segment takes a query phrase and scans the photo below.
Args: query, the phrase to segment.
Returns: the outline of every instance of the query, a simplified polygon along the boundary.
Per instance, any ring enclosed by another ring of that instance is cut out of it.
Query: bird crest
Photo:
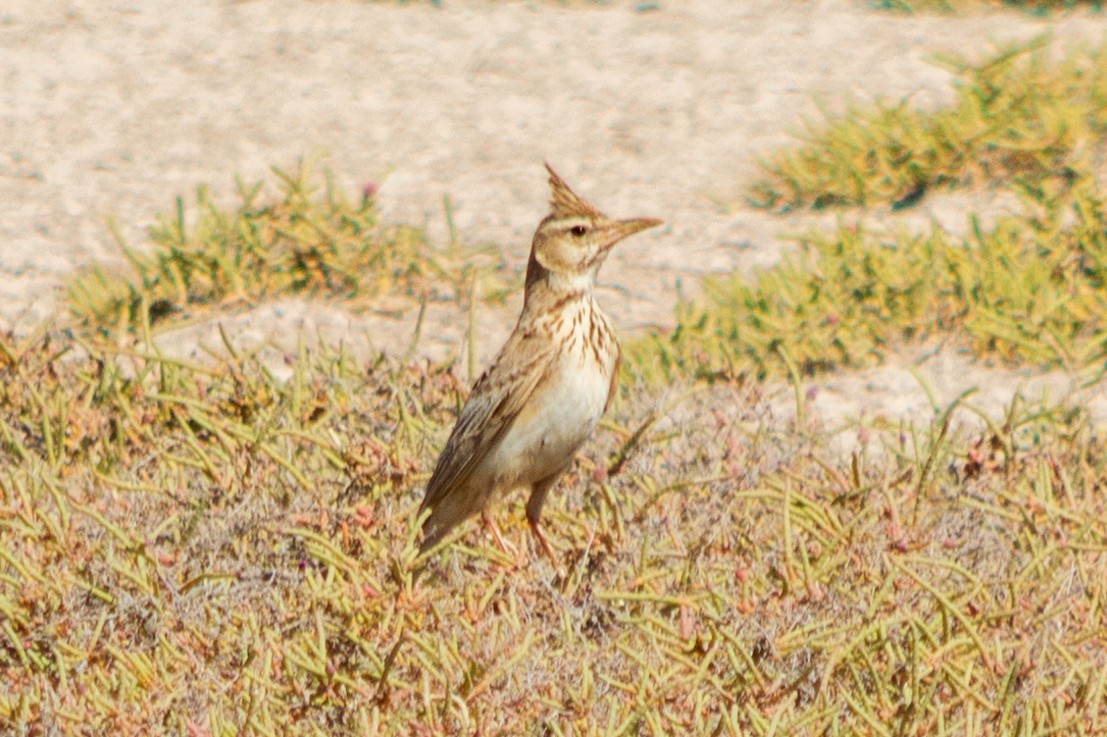
[[[575,194],[547,162],[545,167],[549,173],[549,183],[551,190],[551,215],[556,218],[574,217],[601,218],[605,217],[600,211]]]

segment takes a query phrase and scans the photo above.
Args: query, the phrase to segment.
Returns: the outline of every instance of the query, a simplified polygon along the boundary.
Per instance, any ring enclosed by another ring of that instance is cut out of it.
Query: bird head
[[[558,290],[585,291],[591,289],[600,266],[613,246],[624,238],[643,230],[661,224],[661,220],[649,218],[613,220],[575,194],[547,163],[551,193],[551,212],[542,220],[534,236],[526,280],[526,289],[528,293],[534,284],[543,281]]]

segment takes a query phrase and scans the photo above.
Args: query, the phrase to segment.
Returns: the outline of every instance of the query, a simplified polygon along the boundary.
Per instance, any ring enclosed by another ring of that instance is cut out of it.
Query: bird
[[[527,491],[526,519],[544,554],[556,563],[556,557],[540,523],[542,508],[550,490],[571,465],[576,453],[590,436],[614,397],[621,354],[614,328],[595,300],[594,287],[599,269],[614,246],[629,236],[664,222],[656,218],[611,219],[573,192],[547,162],[551,212],[539,223],[533,238],[524,281],[524,306],[513,331],[493,361],[474,384],[429,478],[418,514],[430,513],[424,519],[420,555],[433,548],[458,525],[479,513],[498,546],[507,553],[509,549],[489,513],[492,504],[515,490]]]

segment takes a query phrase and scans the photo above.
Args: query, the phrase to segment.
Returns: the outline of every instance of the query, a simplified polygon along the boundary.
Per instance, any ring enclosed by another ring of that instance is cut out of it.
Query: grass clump
[[[759,377],[791,367],[803,374],[875,364],[900,343],[940,337],[970,347],[976,355],[998,361],[1081,370],[1094,367],[1107,353],[1107,227],[1103,204],[1088,182],[1059,210],[1058,200],[1048,200],[1041,217],[1010,216],[988,232],[976,227],[969,239],[957,241],[936,229],[923,236],[902,233],[886,236],[857,227],[841,227],[832,234],[813,233],[801,240],[801,251],[749,281],[738,276],[706,281],[704,298],[678,307],[678,328],[666,335],[656,335],[630,346],[636,365],[661,368],[666,376],[756,373]]]
[[[1102,0],[874,0],[871,4],[875,7],[909,13],[920,12],[964,12],[986,8],[1002,7],[1020,10],[1033,15],[1044,16],[1057,12],[1071,11],[1080,8],[1085,8],[1097,11],[1102,9]]]
[[[560,579],[536,552],[508,560],[474,526],[411,588],[417,487],[454,415],[463,387],[441,366],[358,366],[336,353],[290,355],[292,379],[279,383],[249,354],[200,368],[143,351],[102,349],[55,335],[31,340],[0,340],[0,724],[13,733],[212,734],[751,734],[1097,733],[1107,722],[1103,614],[1107,609],[1107,534],[1102,509],[1105,448],[1077,411],[1018,407],[979,433],[872,431],[884,452],[843,462],[827,450],[822,428],[776,425],[757,393],[724,383],[694,392],[671,410],[679,433],[659,424],[634,433],[651,409],[647,392],[628,393],[587,457],[623,458],[613,475],[582,459],[549,505],[547,520],[567,573]],[[530,537],[519,508],[496,510],[508,539],[525,551]],[[638,438],[629,458],[617,449]]]
[[[358,574],[358,599],[380,595],[391,572],[383,546],[340,554],[329,540],[351,525],[379,531],[383,519],[365,511],[379,502],[400,541],[409,535],[406,515],[397,513],[394,499],[413,485],[425,421],[454,406],[456,385],[447,373],[394,376],[382,364],[366,370],[340,355],[290,357],[295,369],[288,382],[278,382],[254,358],[240,355],[214,366],[199,367],[159,357],[153,350],[121,353],[55,336],[20,342],[0,338],[0,613],[0,726],[40,732],[141,734],[229,733],[273,734],[294,721],[300,734],[332,717],[336,698],[317,690],[344,689],[349,674],[317,671],[320,617],[347,606],[317,574],[313,555],[366,555],[382,565]],[[421,379],[425,392],[418,417],[408,416],[397,393]]]
[[[921,234],[870,227],[860,215],[855,224],[802,236],[799,251],[751,280],[738,276],[706,280],[703,298],[679,305],[675,330],[630,345],[631,362],[649,376],[659,369],[663,377],[785,373],[794,375],[876,364],[903,342],[939,338],[968,348],[984,360],[1102,373],[1107,351],[1107,218],[1093,162],[1104,152],[1104,51],[1072,56],[1060,64],[1048,63],[1040,42],[1004,53],[988,64],[969,69],[954,109],[928,114],[884,107],[874,116],[842,119],[809,145],[780,153],[767,165],[772,177],[758,186],[777,207],[850,203],[905,202],[941,182],[955,185],[984,180],[1013,192],[1022,208],[985,231],[973,215],[969,237],[953,237],[935,225]]]
[[[906,101],[850,111],[845,117],[821,127],[812,126],[804,146],[782,150],[761,162],[766,177],[752,185],[750,200],[756,205],[782,210],[803,207],[891,204],[895,208],[909,206],[931,190],[972,185],[985,186],[1004,181],[1038,182],[1045,179],[1064,181],[1088,174],[1091,149],[1099,147],[1107,122],[1107,57],[1103,51],[1073,55],[1060,65],[1047,60],[1044,38],[1007,51],[978,67],[948,59],[944,62],[957,76],[957,96],[953,107],[930,113],[911,109]]]
[[[469,294],[476,271],[486,281],[500,266],[488,251],[465,253],[464,268],[459,248],[433,249],[419,228],[381,226],[370,189],[353,203],[327,179],[321,194],[311,186],[309,173],[302,166],[293,174],[274,168],[279,197],[265,201],[262,183],[237,185],[241,203],[231,212],[217,206],[204,186],[197,190],[195,223],[188,225],[183,201],[179,196],[173,216],[161,216],[150,232],[151,250],[139,251],[117,239],[133,273],[116,275],[98,267],[72,281],[69,289],[71,310],[86,325],[102,329],[127,330],[174,315],[195,314],[219,305],[236,304],[250,305],[267,298],[292,294],[354,300],[391,295],[459,299]],[[503,287],[497,282],[481,290],[485,295],[502,296]]]

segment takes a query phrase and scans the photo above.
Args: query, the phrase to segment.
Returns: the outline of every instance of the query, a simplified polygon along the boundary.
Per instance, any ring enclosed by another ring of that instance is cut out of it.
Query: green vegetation
[[[405,227],[387,228],[379,226],[371,192],[352,204],[327,177],[321,197],[312,189],[309,173],[302,166],[294,175],[274,168],[280,195],[275,201],[262,202],[263,184],[237,183],[242,204],[231,213],[214,204],[206,187],[198,187],[196,223],[188,227],[183,200],[179,197],[172,217],[160,216],[150,235],[150,248],[138,251],[117,240],[133,271],[129,274],[111,274],[98,267],[70,284],[70,301],[74,314],[86,324],[103,329],[127,330],[158,322],[175,313],[194,315],[220,306],[253,304],[264,299],[291,294],[365,300],[387,294],[425,298],[431,290],[448,299],[466,298],[475,278],[482,280],[481,293],[490,299],[502,297],[505,290],[497,275],[503,264],[489,249],[463,251],[454,244],[446,250],[433,250],[420,230]]]
[[[141,351],[117,352],[42,338],[0,341],[0,684],[0,724],[61,733],[168,734],[770,734],[1094,733],[1107,722],[1107,650],[1101,646],[1107,594],[1107,523],[1102,513],[1105,450],[1079,413],[1019,407],[981,434],[876,432],[884,455],[836,461],[820,429],[775,430],[759,397],[729,384],[699,390],[670,410],[685,417],[680,433],[650,429],[631,440],[649,402],[625,397],[591,456],[629,457],[612,476],[582,463],[548,510],[568,575],[560,580],[529,545],[519,509],[503,516],[508,539],[524,551],[516,565],[472,530],[411,589],[417,487],[432,452],[427,442],[444,435],[464,391],[451,372],[435,367],[361,367],[338,355],[298,355],[290,381],[280,383],[248,355],[203,368]]]
[[[969,239],[959,243],[937,229],[924,236],[902,233],[886,236],[857,227],[842,227],[830,234],[813,233],[801,241],[802,251],[749,281],[738,276],[707,281],[705,298],[679,306],[677,329],[631,345],[634,362],[648,370],[659,365],[666,377],[782,373],[790,365],[804,374],[880,363],[886,352],[906,341],[951,336],[983,359],[1094,371],[1107,353],[1107,226],[1103,205],[1089,184],[1066,195],[1063,210],[1057,200],[1047,201],[1042,217],[1009,217],[986,232],[977,227]]]
[[[906,102],[876,105],[871,109],[854,109],[841,119],[810,128],[807,145],[774,153],[762,163],[766,178],[753,185],[750,197],[755,204],[778,209],[890,203],[894,206],[908,206],[930,191],[965,186],[1041,186],[1046,179],[1064,184],[1088,172],[1107,125],[1107,56],[1104,51],[1073,54],[1061,65],[1047,61],[1044,38],[1010,50],[979,66],[947,59],[944,64],[956,74],[957,100],[951,108],[930,112],[911,109]]]
[[[1102,0],[871,0],[874,7],[909,13],[934,11],[945,12],[963,12],[1000,7],[1020,10],[1035,15],[1046,15],[1083,8],[1099,11],[1102,7]]]
[[[677,329],[631,345],[632,360],[648,377],[659,371],[668,381],[683,376],[799,374],[872,365],[901,343],[939,337],[970,348],[982,360],[1064,368],[1101,377],[1107,349],[1107,218],[1093,164],[1104,154],[1105,52],[1073,54],[1061,64],[1047,63],[1040,39],[977,67],[964,68],[955,108],[926,114],[900,106],[837,121],[801,147],[776,154],[764,166],[769,177],[753,186],[765,202],[787,207],[844,204],[903,203],[909,192],[914,202],[941,183],[948,187],[985,186],[1013,190],[1023,208],[984,231],[974,218],[969,238],[955,239],[935,225],[928,233],[888,232],[866,225],[863,212],[831,233],[813,232],[800,239],[800,251],[750,280],[738,276],[707,281],[704,298],[679,306]]]

